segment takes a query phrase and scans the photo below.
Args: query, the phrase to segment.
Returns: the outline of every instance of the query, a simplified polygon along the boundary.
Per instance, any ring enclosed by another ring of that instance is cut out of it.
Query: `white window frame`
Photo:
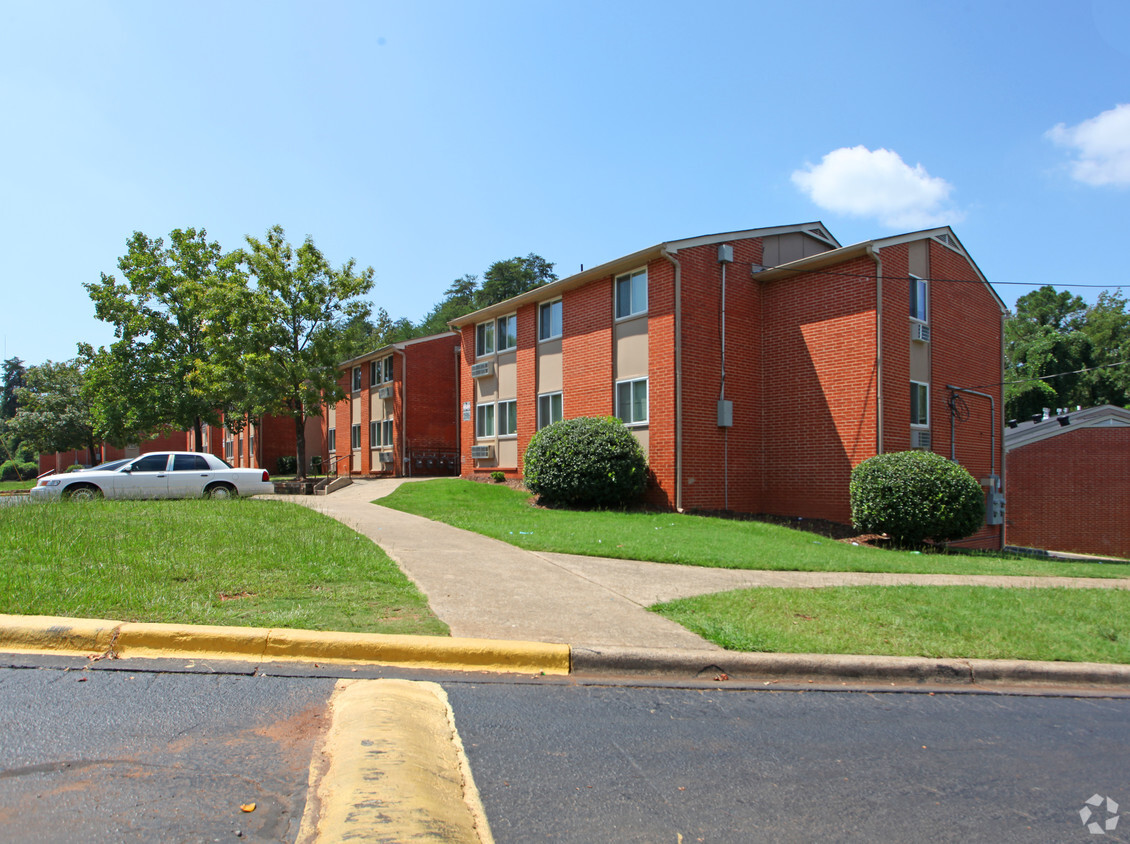
[[[925,429],[929,428],[929,414],[930,410],[929,399],[930,388],[928,383],[911,381],[910,411],[912,428]],[[920,414],[916,417],[914,411],[917,406]],[[924,392],[925,396],[924,402],[921,397]],[[918,421],[922,417],[926,421]]]
[[[328,428],[327,433],[327,450],[332,455],[336,453],[336,428]],[[230,441],[227,445],[227,448],[230,452]],[[230,454],[228,456],[230,460]]]
[[[650,397],[647,377],[616,381],[615,389],[615,415],[623,421],[627,426],[643,426],[648,424],[649,418],[649,405]],[[637,387],[642,384],[644,393],[643,410],[643,418],[636,418],[634,412],[637,399]],[[628,407],[626,416],[622,403],[621,390],[626,387],[628,392]]]
[[[370,439],[370,449],[375,449],[381,446],[380,420],[371,420],[369,433]]]
[[[475,433],[476,439],[486,439],[495,437],[495,405],[492,401],[476,404],[475,421]]]
[[[539,394],[537,400],[537,426],[539,430],[549,425],[564,418],[563,409],[563,395],[562,391],[557,391]],[[553,398],[559,399],[558,404],[559,415],[557,419],[549,418],[553,416]]]
[[[359,366],[352,367],[352,392],[358,392],[361,388],[362,380],[361,367]]]
[[[557,299],[547,302],[541,303],[538,308],[538,332],[539,342],[557,339],[563,336],[563,299]],[[556,333],[552,333],[554,329],[553,310],[556,305],[557,317]],[[544,315],[548,312],[549,314],[548,334]]]
[[[353,423],[351,426],[351,450],[361,450],[361,423]]]
[[[517,437],[517,400],[515,399],[497,401],[496,422],[496,428],[499,437]],[[513,424],[513,430],[508,430],[509,426],[508,422]]]
[[[496,348],[498,352],[503,352],[512,350],[517,348],[517,314],[508,314],[496,319],[495,342]],[[507,341],[511,338],[511,334],[508,329],[510,324],[513,324],[513,343],[508,345]]]
[[[494,320],[476,324],[476,357],[485,357],[495,354],[495,324]]]
[[[614,280],[615,302],[615,319],[620,320],[633,318],[648,313],[648,276],[647,267],[618,275]],[[626,299],[622,295],[622,291],[626,291]]]
[[[910,275],[909,301],[910,309],[910,318],[916,322],[928,323],[929,311],[929,286],[926,279],[912,275]]]
[[[381,367],[382,361],[378,360],[370,361],[370,386],[375,386],[381,382]]]

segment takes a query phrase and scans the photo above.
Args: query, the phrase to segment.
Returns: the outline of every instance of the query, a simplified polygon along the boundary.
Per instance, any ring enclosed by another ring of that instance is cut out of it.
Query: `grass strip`
[[[37,482],[35,479],[20,481],[0,481],[0,491],[26,490],[34,487]]]
[[[906,552],[851,545],[811,533],[754,521],[743,521],[661,512],[577,511],[533,507],[529,494],[503,486],[456,479],[443,479],[402,485],[379,504],[434,519],[531,550],[724,568],[768,570],[1063,576],[1130,578],[1130,565],[1069,562],[1010,555]]]
[[[37,503],[0,508],[0,613],[106,618],[129,621],[296,628],[337,631],[447,635],[447,626],[432,613],[425,598],[374,542],[332,519],[295,504],[267,500],[116,501]]]
[[[681,599],[657,605],[650,609],[728,650],[757,652],[847,654],[1115,663],[1130,663],[1130,593],[1122,590],[1093,589],[896,586],[868,586],[809,589],[754,588]]]

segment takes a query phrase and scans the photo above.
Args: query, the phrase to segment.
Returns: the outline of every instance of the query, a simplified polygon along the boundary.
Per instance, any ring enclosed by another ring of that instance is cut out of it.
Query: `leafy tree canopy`
[[[15,416],[6,423],[23,441],[32,444],[38,452],[53,452],[87,448],[91,463],[96,462],[96,441],[93,410],[85,388],[85,372],[81,361],[77,359],[58,363],[49,361],[27,369],[25,385],[16,389],[18,404]]]

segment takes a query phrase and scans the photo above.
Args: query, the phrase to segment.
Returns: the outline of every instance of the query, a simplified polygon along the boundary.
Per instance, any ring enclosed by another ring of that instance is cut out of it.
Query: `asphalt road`
[[[576,678],[548,680],[397,672],[439,681],[447,693],[496,842],[995,841],[1127,841],[1130,825],[1090,833],[1079,816],[1086,800],[1097,794],[1130,808],[1130,698],[827,690],[761,690],[722,684],[692,688],[590,684]],[[41,660],[44,667],[0,670],[0,841],[293,841],[305,803],[308,765],[336,676],[363,677],[383,672],[293,668],[294,676],[211,673],[217,666],[165,669],[169,664],[115,664],[111,670],[82,670],[83,661]],[[1104,801],[1091,812],[1091,821],[1121,820]]]

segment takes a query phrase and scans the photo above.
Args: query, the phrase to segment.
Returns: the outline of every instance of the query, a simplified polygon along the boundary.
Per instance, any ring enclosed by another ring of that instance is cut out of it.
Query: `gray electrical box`
[[[733,252],[733,246],[729,244],[721,244],[718,248],[718,261],[722,263],[729,263],[734,261]]]
[[[986,524],[991,525],[1001,525],[1004,521],[1005,499],[1003,492],[991,489],[987,494],[986,501]]]
[[[727,428],[733,426],[733,404],[731,400],[718,400],[717,412],[718,426]]]

